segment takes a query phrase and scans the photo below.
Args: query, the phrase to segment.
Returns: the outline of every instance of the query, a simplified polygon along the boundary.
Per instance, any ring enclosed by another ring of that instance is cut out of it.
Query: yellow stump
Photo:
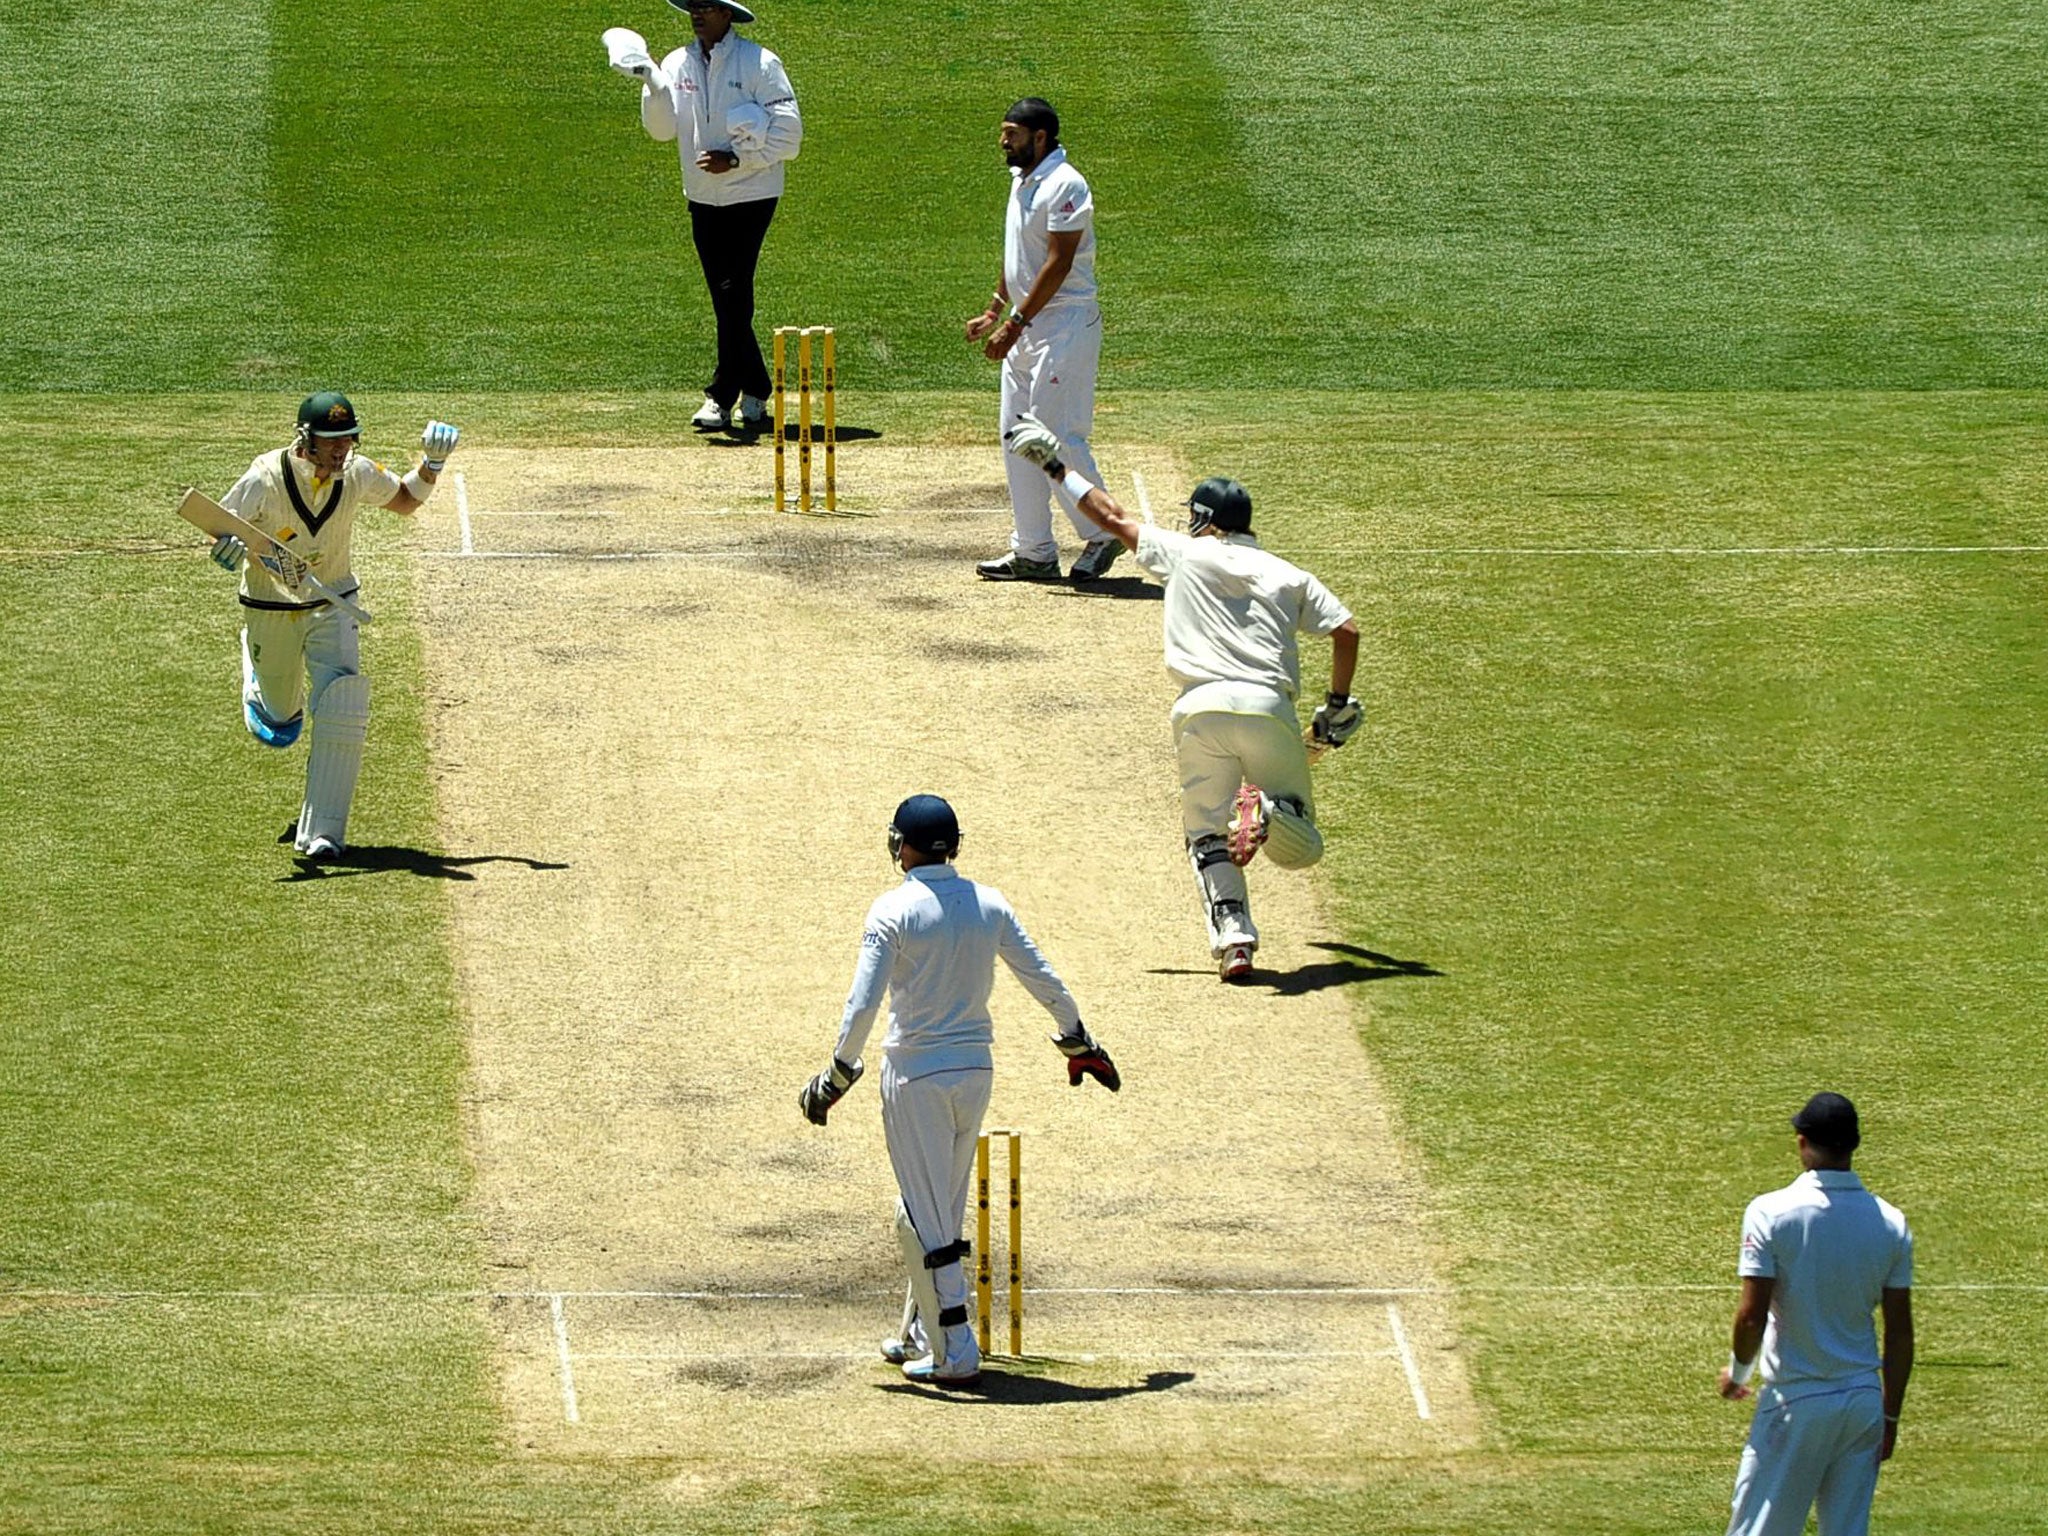
[[[822,355],[823,379],[824,501],[826,511],[836,511],[836,386],[835,331],[827,326],[823,331]]]
[[[784,430],[785,414],[786,330],[777,327],[773,336],[773,405],[775,509],[780,512],[786,509],[786,475]]]
[[[1009,1171],[1009,1250],[1010,1351],[1011,1357],[1022,1357],[1023,1307],[1021,1191],[1021,1134],[1013,1131],[1008,1133]]]
[[[983,1354],[990,1353],[990,1322],[992,1275],[989,1248],[991,1229],[990,1190],[990,1145],[988,1136],[984,1135],[977,1140],[977,1219],[975,1249],[977,1257],[976,1284],[977,1337]]]
[[[813,329],[805,328],[799,332],[798,345],[799,438],[798,445],[800,490],[799,495],[799,510],[809,512],[812,508],[812,381]]]

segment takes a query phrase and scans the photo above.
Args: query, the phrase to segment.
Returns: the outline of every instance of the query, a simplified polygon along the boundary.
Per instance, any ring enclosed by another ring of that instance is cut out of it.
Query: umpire
[[[734,0],[669,0],[689,16],[694,41],[655,64],[643,58],[614,66],[642,81],[641,123],[653,140],[677,142],[694,243],[715,313],[718,361],[692,425],[703,431],[762,428],[770,382],[754,328],[756,266],[785,181],[784,162],[797,157],[803,128],[793,88],[780,57],[732,30],[755,19],[752,11]]]
[[[1856,1107],[1843,1095],[1822,1091],[1791,1118],[1803,1172],[1791,1185],[1751,1201],[1743,1221],[1739,1267],[1741,1294],[1734,1320],[1731,1357],[1719,1376],[1720,1396],[1735,1401],[1751,1397],[1750,1377],[1760,1363],[1763,1383],[1736,1479],[1727,1536],[1800,1536],[1810,1508],[1817,1512],[1819,1536],[1864,1536],[1881,1463],[1892,1455],[1913,1356],[1912,1239],[1903,1213],[1867,1190],[1850,1166],[1861,1137]],[[1881,1308],[1885,1325],[1881,1355],[1871,1315]]]

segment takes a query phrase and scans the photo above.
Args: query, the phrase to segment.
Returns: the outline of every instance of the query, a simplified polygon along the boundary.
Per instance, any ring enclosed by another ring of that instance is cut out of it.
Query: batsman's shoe
[[[880,1353],[883,1360],[890,1364],[901,1366],[929,1355],[931,1351],[921,1327],[914,1327],[908,1336],[892,1335],[881,1342]]]
[[[1078,584],[1096,580],[1104,576],[1125,550],[1121,540],[1113,537],[1091,539],[1071,566],[1070,579]]]
[[[1226,947],[1219,958],[1219,973],[1221,980],[1227,983],[1234,983],[1246,980],[1252,975],[1254,950],[1251,945],[1235,944]]]
[[[692,426],[701,431],[723,431],[728,425],[728,411],[707,394],[702,405],[691,419]]]
[[[1058,581],[1061,574],[1057,560],[1049,561],[1029,560],[1012,552],[998,558],[976,563],[977,574],[984,579],[995,581]]]
[[[765,430],[767,422],[766,400],[750,395],[743,395],[736,410],[732,413],[731,425],[734,429],[752,433]]]
[[[908,1381],[942,1387],[965,1387],[977,1384],[981,1376],[979,1347],[972,1330],[965,1325],[948,1325],[943,1332],[944,1349],[906,1362],[901,1372]]]
[[[1268,813],[1264,795],[1256,786],[1245,784],[1238,790],[1227,832],[1228,852],[1232,863],[1241,867],[1250,863],[1266,840],[1268,831]]]

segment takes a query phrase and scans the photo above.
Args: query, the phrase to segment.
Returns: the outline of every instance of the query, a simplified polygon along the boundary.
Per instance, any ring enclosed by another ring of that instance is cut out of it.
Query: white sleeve
[[[1050,232],[1066,232],[1086,230],[1092,221],[1092,193],[1084,179],[1075,174],[1066,185],[1060,188],[1058,197],[1048,215],[1047,227]]]
[[[750,171],[764,168],[775,163],[796,158],[800,149],[803,131],[799,107],[785,68],[778,56],[763,49],[754,98],[767,114],[766,144],[758,149],[736,150],[740,169]]]
[[[895,925],[882,910],[880,900],[870,910],[864,927],[854,980],[843,1014],[834,1058],[851,1065],[864,1049],[887,989],[893,965]]]
[[[1761,1199],[1751,1202],[1744,1214],[1737,1274],[1743,1277],[1774,1278],[1776,1274],[1775,1259],[1770,1246],[1771,1233],[1769,1218]]]
[[[1352,618],[1352,614],[1323,583],[1311,574],[1304,572],[1303,598],[1298,624],[1300,631],[1315,635],[1327,635]]]
[[[1913,1281],[1913,1243],[1911,1234],[1903,1216],[1899,1215],[1897,1219],[1898,1244],[1892,1265],[1883,1283],[1885,1289],[1911,1289]]]
[[[1069,990],[1022,927],[1013,910],[1003,904],[998,932],[998,953],[1022,985],[1059,1022],[1061,1034],[1077,1033],[1080,1023],[1079,1009]]]
[[[381,507],[388,506],[396,497],[402,487],[402,478],[380,462],[361,454],[355,454],[349,459],[348,475],[359,498],[365,503]]]
[[[220,499],[220,505],[249,522],[261,525],[258,516],[268,495],[264,461],[267,455],[252,462],[251,466]]]
[[[678,137],[679,127],[670,62],[665,59],[657,68],[657,84],[644,84],[641,105],[641,119],[644,130],[657,142],[671,142]]]
[[[1148,524],[1142,524],[1139,530],[1135,558],[1141,567],[1163,580],[1169,579],[1182,563],[1190,540],[1189,536]]]

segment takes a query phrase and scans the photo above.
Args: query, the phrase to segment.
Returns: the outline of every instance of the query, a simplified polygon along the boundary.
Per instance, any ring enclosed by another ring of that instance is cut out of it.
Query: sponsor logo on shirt
[[[1060,212],[1063,214],[1070,214],[1074,212],[1076,208],[1075,202],[1071,198],[1062,205]]]

